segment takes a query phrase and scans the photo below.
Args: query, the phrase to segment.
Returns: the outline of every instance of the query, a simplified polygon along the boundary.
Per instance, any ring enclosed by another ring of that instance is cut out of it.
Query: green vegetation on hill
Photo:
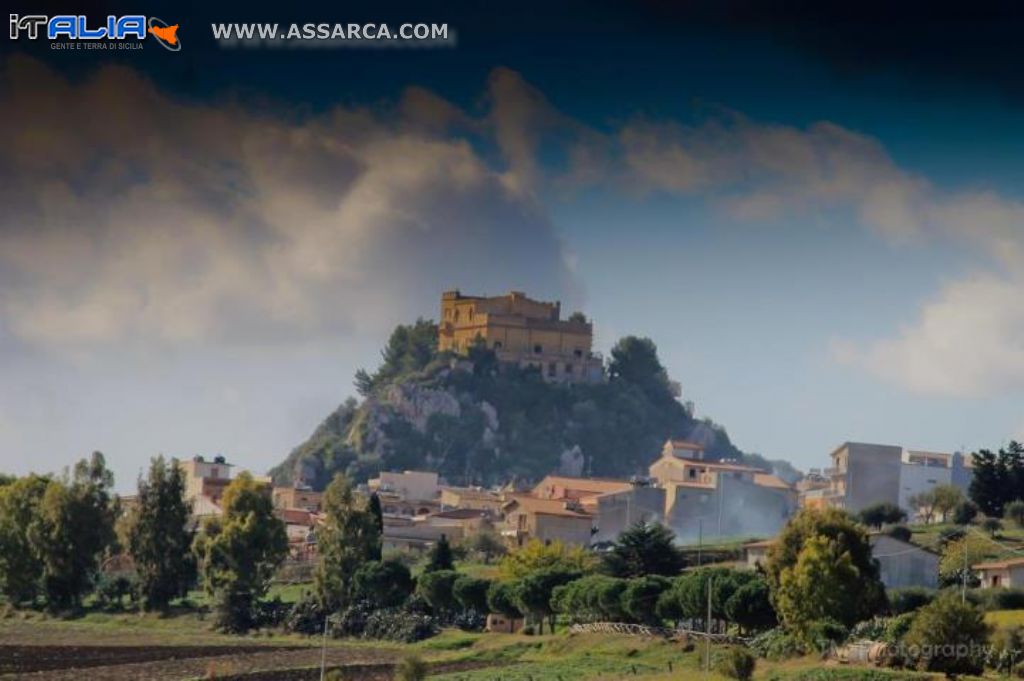
[[[668,377],[652,340],[630,336],[622,339],[614,346],[607,366],[608,380],[600,384],[563,385],[544,382],[539,371],[500,364],[491,350],[478,345],[465,358],[437,351],[437,326],[420,319],[412,325],[396,327],[383,351],[381,365],[372,373],[360,369],[354,382],[363,400],[348,399],[325,419],[315,432],[270,473],[277,484],[287,484],[298,478],[321,490],[340,471],[359,483],[383,470],[416,469],[436,470],[454,484],[494,484],[514,478],[533,480],[558,469],[583,475],[620,477],[644,473],[668,437],[686,438],[704,443],[711,458],[741,458],[769,469],[773,465],[756,455],[744,455],[730,441],[724,429],[708,420],[700,420],[673,396]],[[784,464],[778,468],[784,476],[793,469]]]

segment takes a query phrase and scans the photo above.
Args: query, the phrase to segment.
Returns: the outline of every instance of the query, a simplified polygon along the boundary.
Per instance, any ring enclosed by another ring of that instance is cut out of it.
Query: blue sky
[[[941,450],[994,446],[1024,433],[1024,283],[1021,279],[1024,130],[1018,77],[1007,66],[1021,50],[1004,32],[1017,18],[981,13],[970,31],[955,31],[957,16],[866,13],[852,18],[810,8],[807,15],[770,17],[741,2],[733,15],[587,3],[555,12],[458,3],[431,12],[419,5],[346,8],[363,19],[449,21],[459,32],[456,48],[430,51],[224,51],[202,32],[208,20],[335,20],[340,9],[265,10],[252,7],[158,8],[182,22],[182,58],[150,51],[140,55],[52,54],[41,46],[3,44],[0,101],[17,142],[0,155],[10,213],[0,229],[0,469],[57,470],[96,448],[106,452],[124,489],[153,454],[222,453],[257,471],[275,464],[348,394],[355,368],[373,365],[389,327],[417,316],[434,316],[442,287],[493,293],[517,287],[582,308],[594,319],[601,351],[625,334],[649,335],[697,411],[725,425],[739,447],[807,467],[825,464],[828,451],[844,440],[878,441]]]

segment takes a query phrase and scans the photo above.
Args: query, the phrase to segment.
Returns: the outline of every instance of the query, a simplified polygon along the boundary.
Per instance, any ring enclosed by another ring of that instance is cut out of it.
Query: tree
[[[370,515],[378,537],[382,538],[384,533],[383,513],[379,497],[376,492],[371,494],[368,504],[368,511]],[[370,559],[376,561],[380,561],[382,557],[382,541],[378,541],[371,546],[370,553]]]
[[[990,516],[998,516],[1002,514],[1003,498],[1003,475],[999,469],[999,465],[995,453],[987,449],[982,449],[972,455],[973,463],[973,473],[969,488],[969,496],[982,512]]]
[[[985,645],[992,630],[986,623],[982,611],[970,603],[962,603],[958,594],[946,593],[920,609],[904,639],[905,647],[915,655],[917,668],[925,671],[942,672],[949,676],[960,674],[979,674],[983,668]]]
[[[1024,526],[1024,500],[1017,499],[1010,502],[1004,507],[1004,518],[1015,523],[1019,526]]]
[[[260,601],[265,595],[275,572],[287,554],[288,544],[284,523],[275,516],[270,496],[262,484],[256,481],[247,473],[242,473],[229,484],[222,497],[222,516],[206,520],[200,535],[196,537],[193,549],[199,561],[205,591],[215,602],[217,626],[225,631],[245,632],[257,623],[256,611]]]
[[[454,595],[454,585],[459,576],[454,570],[439,570],[430,572],[426,572],[419,576],[415,592],[422,597],[437,616],[444,617],[454,610],[457,604]]]
[[[967,570],[968,583],[976,582],[976,577],[971,566],[986,559],[991,555],[992,545],[982,537],[972,534],[967,534],[961,538],[948,542],[943,549],[939,564],[939,574],[941,582],[945,584],[960,584],[965,576],[963,570]]]
[[[966,525],[971,523],[977,515],[979,511],[978,506],[972,501],[968,500],[964,500],[958,504],[953,513],[953,522],[960,525]]]
[[[568,546],[557,540],[548,542],[532,539],[524,546],[507,554],[499,563],[499,575],[504,580],[516,580],[538,571],[549,569],[586,573],[593,569],[594,557],[580,546]]]
[[[651,625],[660,625],[661,621],[657,611],[657,604],[661,595],[671,586],[671,582],[665,577],[656,575],[649,575],[628,580],[621,597],[622,608],[629,617],[636,622]]]
[[[315,590],[321,606],[331,611],[338,610],[348,605],[351,600],[352,578],[360,566],[375,559],[381,553],[381,538],[375,516],[368,510],[366,502],[357,497],[348,479],[338,473],[325,491],[322,500],[324,519],[316,531],[319,559],[314,575]]]
[[[670,396],[668,375],[657,354],[657,348],[652,339],[628,336],[619,340],[611,351],[611,359],[609,363],[609,376],[611,381],[624,381],[636,385],[649,395]]]
[[[775,626],[777,619],[775,611],[771,604],[770,593],[767,582],[763,578],[757,577],[740,586],[725,603],[725,612],[728,620],[737,624],[743,632],[747,631],[765,629]]]
[[[954,485],[944,484],[934,486],[932,490],[935,511],[940,514],[942,523],[946,522],[948,515],[964,500],[964,496],[960,489]]]
[[[437,348],[438,326],[429,320],[417,319],[413,325],[398,325],[391,335],[386,346],[382,352],[382,363],[375,373],[371,375],[363,369],[356,372],[355,384],[359,393],[364,396],[370,396],[378,389],[396,378],[422,370],[434,357]]]
[[[924,521],[927,524],[933,521],[936,510],[936,497],[933,490],[926,490],[909,497],[908,503]]]
[[[43,497],[50,482],[48,478],[33,474],[9,482],[0,487],[0,591],[15,605],[33,602],[41,589],[42,561],[35,551],[30,540],[29,528],[36,520]]]
[[[424,569],[425,572],[446,571],[454,570],[454,562],[451,547],[445,534],[442,534],[439,540],[429,550],[427,563]]]
[[[733,646],[718,654],[716,661],[716,670],[724,676],[742,681],[749,681],[753,676],[756,665],[756,657],[744,647],[738,646]]]
[[[640,521],[620,534],[612,548],[604,557],[604,571],[613,576],[625,578],[652,575],[673,576],[679,574],[685,565],[685,560],[680,550],[674,543],[675,536],[671,530],[660,524]]]
[[[806,633],[811,618],[833,617],[847,626],[870,617],[883,610],[886,604],[884,588],[880,580],[878,563],[872,558],[871,545],[863,528],[853,522],[847,514],[837,509],[805,509],[790,519],[768,551],[765,573],[776,612],[787,627]]]
[[[808,539],[795,564],[783,570],[780,576],[780,583],[774,598],[776,609],[786,627],[806,638],[816,623],[830,619],[835,619],[848,627],[857,621],[855,611],[857,595],[850,587],[859,581],[859,575],[848,553],[842,550],[836,541],[825,536],[817,535]]]
[[[488,610],[488,595],[492,582],[486,579],[474,577],[467,575],[460,575],[454,583],[452,592],[454,599],[463,610],[472,610],[480,614],[486,614]]]
[[[111,500],[110,490],[113,485],[113,474],[106,468],[103,454],[95,451],[90,458],[81,460],[75,465],[73,472],[62,481],[50,480],[39,504],[35,522],[29,526],[29,538],[33,553],[41,559],[43,570],[43,585],[48,607],[53,611],[79,608],[82,598],[92,585],[103,553],[114,540],[115,505]]]
[[[509,551],[497,533],[489,529],[482,529],[482,530],[470,536],[465,544],[466,548],[480,556],[485,564],[489,564],[495,557],[504,555]]]
[[[898,506],[890,502],[881,502],[865,507],[858,515],[860,521],[869,527],[880,528],[885,524],[892,524],[899,523],[905,520],[908,515]]]
[[[507,582],[495,581],[490,584],[487,595],[487,604],[490,612],[501,614],[511,619],[522,617],[522,613],[517,606],[515,598],[516,582]]]
[[[1002,523],[998,518],[990,518],[992,517],[983,519],[981,524],[981,528],[988,532],[991,537],[995,538],[1003,528]]]
[[[543,633],[543,627],[544,619],[548,617],[550,630],[554,633],[555,617],[555,612],[551,604],[552,592],[556,587],[570,582],[580,577],[580,573],[554,569],[549,569],[535,572],[524,577],[518,581],[514,592],[516,603],[520,611],[539,624],[539,633]]]
[[[414,589],[414,583],[409,570],[403,563],[394,560],[367,562],[357,569],[353,577],[354,599],[367,600],[380,607],[397,607],[405,602]]]
[[[151,462],[148,479],[138,481],[137,509],[128,532],[128,548],[134,560],[138,577],[138,587],[143,607],[149,610],[166,609],[172,598],[183,597],[196,579],[196,565],[190,550],[193,540],[193,533],[188,527],[191,509],[184,497],[185,481],[183,473],[176,460],[166,463],[162,457],[156,457]]]

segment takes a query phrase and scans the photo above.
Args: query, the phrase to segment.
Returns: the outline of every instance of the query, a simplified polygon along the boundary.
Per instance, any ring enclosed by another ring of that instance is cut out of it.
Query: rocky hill
[[[348,399],[326,418],[313,434],[270,472],[278,485],[300,480],[320,490],[339,471],[361,482],[383,470],[424,469],[439,471],[451,484],[495,484],[512,480],[533,481],[554,470],[573,475],[624,477],[644,473],[668,437],[681,437],[703,443],[713,459],[739,459],[773,468],[757,455],[745,455],[732,444],[724,429],[708,420],[696,419],[689,409],[673,397],[667,375],[650,339],[623,337],[611,352],[607,382],[587,385],[560,385],[543,382],[539,372],[500,364],[492,352],[483,347],[473,348],[467,358],[437,352],[437,327],[431,322],[421,320],[396,328],[382,354],[382,365],[373,373],[358,371],[355,384],[363,399]]]

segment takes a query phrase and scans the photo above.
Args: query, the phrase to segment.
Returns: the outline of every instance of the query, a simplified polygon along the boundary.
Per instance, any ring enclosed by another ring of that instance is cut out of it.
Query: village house
[[[1024,558],[1012,558],[1003,560],[985,562],[973,565],[972,570],[979,576],[981,588],[1019,588],[1024,587]]]
[[[512,546],[522,546],[532,539],[547,541],[557,540],[566,544],[589,546],[594,524],[594,516],[584,510],[578,499],[543,499],[527,494],[513,494],[503,507],[504,520],[501,526],[501,533]]]
[[[879,564],[881,581],[887,589],[892,589],[912,587],[938,588],[939,568],[939,555],[919,546],[880,533],[871,535],[872,554]]]
[[[661,457],[649,466],[649,474],[665,492],[664,520],[680,537],[691,540],[701,536],[729,536],[772,535],[778,532],[797,507],[798,497],[792,487],[776,476],[757,468],[726,461],[713,461],[707,458],[703,447],[697,443],[669,439],[663,448]]]
[[[453,509],[470,509],[491,511],[494,515],[500,514],[501,508],[505,501],[504,493],[477,487],[464,487],[442,486],[440,494],[440,507],[442,511]]]
[[[665,503],[665,489],[637,482],[624,490],[604,493],[592,498],[596,503],[596,531],[593,538],[593,543],[614,542],[623,531],[640,522],[649,523],[662,523]]]
[[[370,479],[367,483],[370,491],[380,494],[386,493],[394,495],[403,500],[411,502],[422,501],[438,501],[441,491],[438,474],[435,472],[406,470],[402,472],[381,472],[377,478]]]
[[[307,486],[289,486],[287,487],[274,487],[272,494],[273,504],[276,509],[300,509],[312,512],[319,512],[323,493],[314,491]]]

